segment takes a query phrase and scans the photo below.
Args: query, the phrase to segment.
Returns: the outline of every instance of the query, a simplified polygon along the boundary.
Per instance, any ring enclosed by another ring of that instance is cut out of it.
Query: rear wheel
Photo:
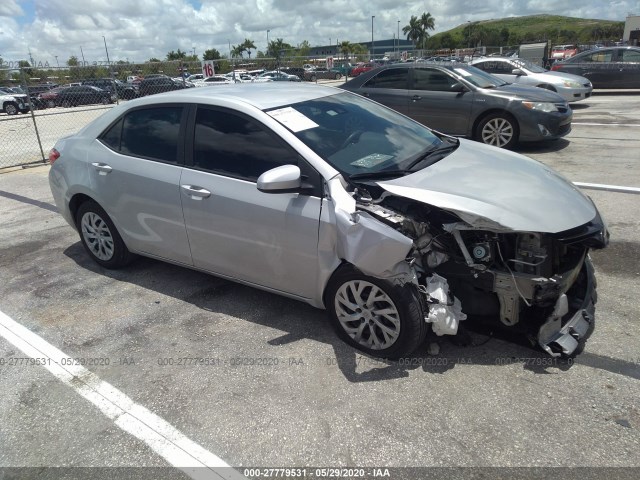
[[[311,75],[310,80],[312,82],[316,82],[317,80],[317,76],[315,75]]]
[[[421,302],[416,287],[410,284],[400,286],[388,281],[368,276],[351,266],[346,266],[337,271],[330,280],[325,293],[325,304],[338,335],[349,344],[369,354],[380,357],[395,358],[410,354],[424,341],[428,327],[424,319]]]
[[[61,104],[62,107],[68,108],[73,106],[71,102],[72,101],[67,100],[63,100]]]
[[[335,80],[337,80],[341,79],[342,75],[340,73],[336,73],[334,77]]]
[[[122,267],[130,263],[134,257],[127,248],[107,213],[95,202],[90,200],[81,204],[76,214],[76,225],[80,235],[81,241],[85,249],[96,263],[106,268],[115,269]]]
[[[517,142],[519,134],[519,129],[516,120],[510,115],[506,113],[494,113],[483,118],[478,125],[475,135],[476,139],[486,144],[502,148],[509,149],[513,147]]]

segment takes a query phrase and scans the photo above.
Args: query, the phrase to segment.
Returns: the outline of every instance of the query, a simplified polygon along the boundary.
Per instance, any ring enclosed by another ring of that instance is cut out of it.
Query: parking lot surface
[[[612,237],[609,249],[592,253],[599,283],[595,332],[575,362],[557,360],[527,346],[498,338],[489,331],[473,332],[473,346],[460,347],[441,339],[439,355],[427,355],[426,347],[402,361],[388,362],[364,356],[338,340],[324,312],[294,301],[183,268],[141,258],[122,271],[107,271],[95,265],[84,252],[78,237],[56,211],[47,182],[48,166],[0,174],[0,311],[64,353],[71,364],[79,364],[176,429],[195,444],[235,467],[254,466],[293,467],[317,466],[406,467],[640,467],[640,239],[640,196],[588,191],[608,222]],[[15,360],[27,356],[10,341],[0,335],[0,467],[165,467],[169,463],[148,443],[126,431],[75,390],[41,366]],[[516,150],[555,168],[573,181],[640,187],[640,94],[598,94],[574,106],[573,130],[566,138],[541,145],[522,145]],[[179,479],[183,472],[162,471]]]

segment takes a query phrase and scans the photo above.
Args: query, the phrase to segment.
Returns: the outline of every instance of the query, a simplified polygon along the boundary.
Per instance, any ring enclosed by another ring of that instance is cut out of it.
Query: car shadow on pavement
[[[543,153],[556,152],[567,148],[571,142],[563,137],[559,139],[537,142],[519,142],[514,151],[521,154],[534,153]]]
[[[519,342],[479,327],[469,332],[470,344],[465,346],[455,345],[450,337],[431,337],[414,353],[398,360],[390,361],[366,355],[346,344],[337,336],[325,312],[304,303],[186,268],[147,258],[141,257],[128,267],[120,270],[107,270],[99,266],[88,257],[79,241],[64,250],[64,254],[82,268],[117,281],[131,284],[191,304],[204,311],[236,318],[286,333],[278,337],[267,340],[267,344],[276,348],[303,340],[310,340],[330,345],[336,356],[326,365],[336,365],[348,382],[375,382],[408,377],[413,370],[431,374],[444,374],[455,368],[465,368],[471,365],[485,365],[489,366],[521,364],[524,369],[539,374],[550,374],[569,369],[574,362],[552,358],[540,350],[535,349],[523,339]],[[633,370],[630,364],[616,359],[583,353],[578,363],[626,375]],[[206,323],[193,322],[188,318],[177,326],[187,329],[202,328]],[[426,353],[429,343],[438,345],[439,354],[431,355]],[[637,379],[640,375],[630,375]]]

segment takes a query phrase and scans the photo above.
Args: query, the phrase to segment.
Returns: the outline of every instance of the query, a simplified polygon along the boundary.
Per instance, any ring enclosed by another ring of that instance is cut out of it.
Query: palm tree
[[[245,50],[245,48],[243,44],[239,44],[239,45],[233,47],[231,51],[231,56],[234,57],[242,57],[243,53]]]
[[[256,49],[256,47],[253,41],[245,38],[244,42],[240,45],[243,47],[244,51],[247,51],[250,60],[251,56],[251,49]]]
[[[435,20],[430,13],[426,12],[427,13],[423,13],[420,19],[420,23],[422,28],[422,32],[421,45],[424,50],[430,35],[427,30],[434,30],[435,26]]]
[[[409,24],[403,27],[402,31],[406,36],[407,40],[411,41],[417,46],[420,39],[422,35],[422,27],[420,21],[417,17],[412,15],[410,19]]]
[[[345,60],[347,60],[348,59],[349,55],[353,48],[351,43],[348,41],[342,41],[340,44],[339,48]]]

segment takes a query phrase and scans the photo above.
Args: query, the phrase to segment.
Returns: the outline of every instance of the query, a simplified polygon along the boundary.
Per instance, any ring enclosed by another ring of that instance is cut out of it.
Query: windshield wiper
[[[421,168],[426,168],[444,157],[440,156],[437,156],[437,154],[446,154],[458,148],[460,142],[456,139],[449,139],[447,141],[443,141],[439,146],[434,149],[428,151],[421,155],[416,159],[409,164],[406,169],[408,171],[414,171],[413,169],[420,164],[426,160],[430,160],[428,164]],[[450,143],[451,140],[455,143]]]

